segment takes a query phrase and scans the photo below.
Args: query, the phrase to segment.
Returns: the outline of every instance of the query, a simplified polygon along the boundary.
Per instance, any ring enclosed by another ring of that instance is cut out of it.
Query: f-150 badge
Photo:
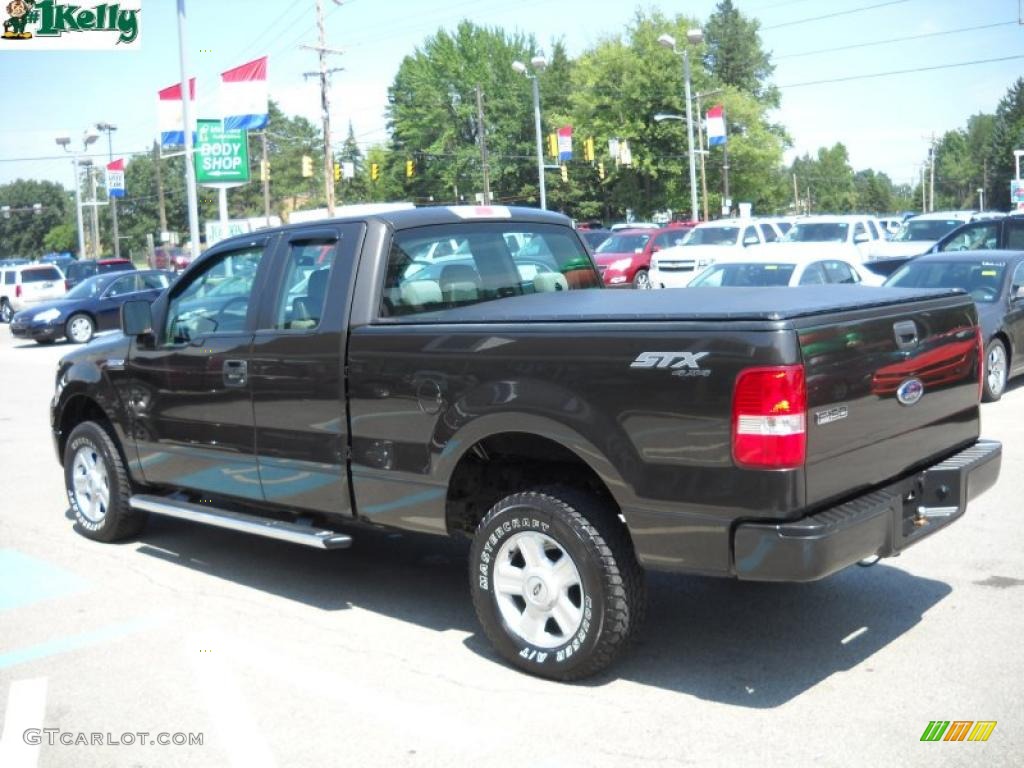
[[[705,377],[710,375],[712,371],[701,368],[700,361],[711,353],[705,352],[642,352],[629,366],[636,369],[668,369],[672,371],[672,375],[680,377]]]

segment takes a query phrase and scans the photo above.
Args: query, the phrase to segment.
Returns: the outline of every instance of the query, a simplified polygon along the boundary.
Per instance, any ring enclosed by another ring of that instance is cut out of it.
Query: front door
[[[1005,320],[1006,327],[1011,336],[1012,348],[1009,352],[1012,372],[1024,371],[1024,260],[1017,264],[1012,275],[1008,298],[1009,303]]]
[[[221,496],[263,499],[255,453],[255,438],[249,368],[260,284],[266,279],[268,238],[262,236],[243,247],[209,256],[200,268],[186,275],[170,292],[154,332],[156,341],[149,345],[134,343],[128,365],[131,378],[130,405],[140,465],[147,482]]]

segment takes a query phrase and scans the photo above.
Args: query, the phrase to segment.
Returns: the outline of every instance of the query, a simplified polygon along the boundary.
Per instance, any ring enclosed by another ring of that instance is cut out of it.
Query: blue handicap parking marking
[[[88,584],[78,576],[59,567],[12,549],[0,549],[0,612],[6,611],[45,600],[71,595],[85,590]]]

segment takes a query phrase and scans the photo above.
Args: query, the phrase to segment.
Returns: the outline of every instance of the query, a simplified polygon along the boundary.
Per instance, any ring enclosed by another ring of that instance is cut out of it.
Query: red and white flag
[[[266,127],[268,120],[267,56],[260,58],[226,71],[221,74],[221,113],[223,117],[223,126],[225,130],[251,130]]]
[[[179,83],[158,91],[158,120],[162,147],[182,146],[185,142],[182,94],[181,84]],[[195,99],[195,77],[189,80],[189,100],[193,106]],[[195,109],[190,112],[194,120],[192,129],[195,133]]]
[[[717,105],[709,109],[707,116],[707,133],[709,146],[714,146],[726,143],[727,139],[724,115],[724,107],[721,105]]]
[[[119,159],[106,164],[106,184],[107,192],[109,197],[120,198],[124,197],[125,191],[124,168],[124,159]]]

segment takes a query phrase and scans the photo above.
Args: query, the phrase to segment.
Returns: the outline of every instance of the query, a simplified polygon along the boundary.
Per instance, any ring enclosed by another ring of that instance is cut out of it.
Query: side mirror
[[[743,240],[743,246],[747,247],[759,244],[759,239],[755,236],[749,236]]]
[[[854,236],[854,243],[859,244],[869,242],[870,236],[866,233],[861,233]]]
[[[120,324],[122,332],[127,336],[140,336],[153,333],[153,323],[150,302],[141,300],[132,300],[124,303],[121,308]]]
[[[1014,303],[1024,302],[1024,285],[1016,286],[1014,290],[1011,294],[1011,302]]]

